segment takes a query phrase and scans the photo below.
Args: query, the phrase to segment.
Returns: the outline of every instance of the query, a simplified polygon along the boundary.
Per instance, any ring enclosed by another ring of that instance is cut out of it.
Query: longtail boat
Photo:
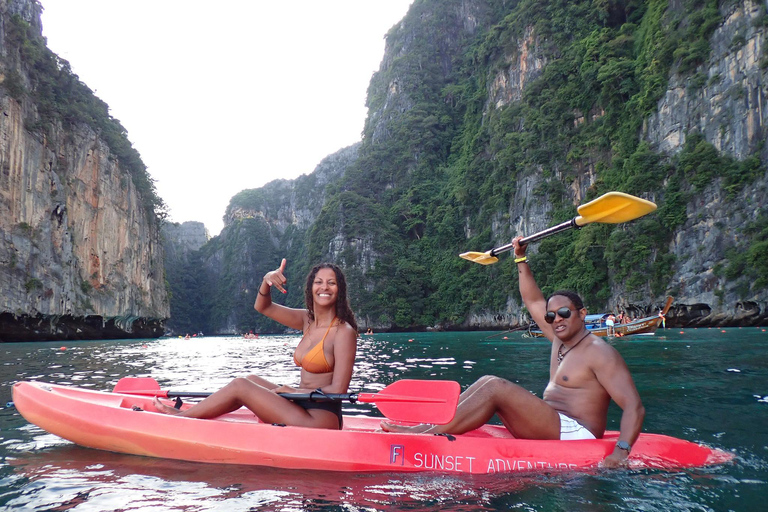
[[[673,297],[668,297],[663,309],[656,315],[642,318],[626,323],[616,323],[613,328],[614,334],[609,336],[608,327],[606,323],[609,313],[593,315],[588,315],[585,319],[585,325],[589,331],[598,336],[604,337],[646,334],[654,334],[657,329],[662,323],[673,302]],[[544,335],[535,323],[531,323],[527,331],[528,336],[535,337],[543,337]]]

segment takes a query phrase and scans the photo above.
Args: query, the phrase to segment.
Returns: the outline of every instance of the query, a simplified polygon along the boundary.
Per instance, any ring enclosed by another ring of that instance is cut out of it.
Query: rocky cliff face
[[[456,260],[460,248],[484,250],[508,241],[511,234],[531,234],[553,225],[553,220],[603,186],[618,140],[591,127],[617,111],[587,97],[579,107],[553,113],[529,97],[557,92],[552,83],[567,83],[579,73],[561,59],[574,34],[555,32],[572,28],[574,20],[561,14],[576,3],[573,13],[591,12],[592,19],[576,20],[575,25],[594,23],[595,30],[579,34],[593,45],[592,61],[614,60],[594,76],[606,81],[635,66],[630,33],[642,38],[641,19],[661,4],[630,2],[578,3],[489,0],[429,0],[415,3],[407,17],[390,31],[381,68],[371,80],[363,141],[352,157],[294,181],[280,181],[236,195],[227,209],[227,228],[202,249],[206,274],[219,292],[211,322],[224,332],[237,332],[263,321],[250,310],[259,278],[285,255],[301,270],[320,257],[345,265],[362,326],[380,329],[436,328],[449,329],[509,328],[525,317],[510,274],[515,266],[504,263],[479,269]],[[632,226],[598,232],[606,238],[576,240],[579,251],[594,251],[594,268],[603,268],[600,304],[638,316],[655,313],[669,292],[675,299],[667,325],[748,325],[768,322],[768,290],[746,283],[747,275],[725,275],[728,251],[744,251],[742,225],[766,215],[768,177],[760,176],[734,194],[725,177],[717,177],[701,191],[685,182],[684,220],[641,260],[639,266],[655,260],[662,248],[669,264],[660,280],[666,289],[653,293],[651,284],[630,289],[605,256],[611,233],[631,232]],[[653,113],[638,123],[634,141],[646,143],[663,166],[671,166],[694,130],[721,153],[739,161],[750,157],[768,161],[765,139],[766,52],[765,2],[723,2],[722,20],[709,38],[709,59],[692,72],[669,71],[667,89]],[[663,7],[674,38],[689,21],[682,2],[671,2]],[[670,185],[666,178],[638,188],[663,207]],[[569,261],[552,261],[548,271],[564,265],[582,272]],[[585,146],[579,137],[595,137],[592,147]],[[548,144],[547,137],[557,138],[563,145]],[[602,46],[601,37],[611,38],[611,45]],[[566,197],[565,205],[547,199]],[[511,145],[525,150],[504,153]],[[583,93],[571,85],[571,96]],[[546,125],[548,114],[558,121]]]
[[[5,87],[0,88],[0,257],[0,341],[15,341],[55,339],[92,339],[160,336],[169,311],[163,273],[163,254],[157,220],[148,214],[130,176],[96,132],[87,125],[66,128],[60,123],[50,124],[44,134],[27,129],[39,120],[37,107],[26,94],[14,99]],[[12,13],[21,14],[32,27],[40,27],[39,6],[35,1],[0,1],[0,47],[4,49],[0,65],[3,82],[13,73],[25,80],[25,69],[18,67],[4,40]]]
[[[645,130],[647,139],[660,151],[671,153],[680,151],[688,133],[695,131],[700,133],[719,150],[742,160],[759,149],[763,158],[768,157],[768,149],[765,145],[765,129],[768,112],[766,108],[766,71],[761,62],[765,55],[766,31],[763,22],[766,7],[765,2],[746,1],[730,3],[724,7],[722,26],[718,27],[710,41],[712,49],[709,62],[698,69],[693,77],[671,76],[666,93],[659,103],[657,112],[647,120]]]
[[[205,321],[206,315],[201,297],[208,293],[208,284],[202,271],[200,250],[212,239],[202,222],[185,222],[183,223],[165,223],[161,231],[165,256],[164,260],[165,276],[170,292],[170,317],[166,324],[166,330],[171,334],[179,335],[210,332]]]
[[[694,79],[683,80],[677,76],[671,77],[666,94],[659,103],[657,113],[647,121],[644,136],[660,151],[671,154],[681,151],[688,133],[699,132],[720,151],[741,160],[756,153],[764,163],[768,160],[768,148],[765,143],[768,115],[766,107],[768,72],[763,64],[768,30],[763,22],[767,2],[745,1],[725,5],[723,14],[724,22],[715,32],[710,42],[712,49],[709,61],[698,69]],[[671,279],[675,302],[671,316],[688,325],[761,325],[768,321],[768,290],[760,290],[745,300],[737,290],[744,285],[741,279],[727,280],[714,270],[726,262],[725,250],[734,247],[745,224],[756,219],[768,201],[768,176],[764,176],[733,200],[725,197],[722,180],[718,180],[688,205],[688,221],[675,235],[672,251],[680,263]],[[700,84],[691,84],[698,77]]]
[[[313,225],[331,190],[327,190],[328,186],[338,182],[348,167],[358,158],[360,143],[342,149],[324,158],[312,172],[291,180],[274,180],[260,189],[243,191],[232,199],[225,216],[225,228],[245,218],[261,218],[268,219],[277,236],[282,236],[289,227],[305,230]]]
[[[202,222],[189,221],[181,223],[165,223],[161,230],[166,261],[186,260],[191,252],[197,251],[211,239],[210,235],[206,227]]]
[[[284,256],[288,261],[292,291],[286,299],[291,306],[303,306],[303,276],[311,256],[307,252],[307,240],[330,196],[338,190],[344,173],[358,158],[359,144],[354,144],[323,159],[311,173],[292,180],[276,180],[259,189],[245,190],[233,197],[225,213],[225,226],[220,234],[195,251],[192,261],[168,263],[168,278],[173,291],[171,327],[176,331],[235,334],[251,331],[260,332],[281,330],[282,327],[254,311],[253,306],[262,276],[277,267]]]
[[[711,52],[708,62],[698,68],[693,76],[672,74],[666,92],[655,113],[644,123],[643,136],[657,152],[671,157],[682,149],[688,133],[698,132],[721,152],[740,160],[756,153],[764,163],[768,160],[768,147],[764,144],[768,115],[765,107],[768,94],[764,47],[768,31],[763,23],[767,2],[746,1],[729,3],[724,8],[723,21],[710,40]],[[768,321],[768,290],[759,290],[745,301],[743,297],[743,282],[716,275],[716,269],[725,263],[725,252],[734,246],[745,223],[756,219],[768,201],[768,176],[764,176],[743,191],[736,200],[727,198],[722,181],[718,180],[688,204],[687,221],[675,234],[670,250],[678,263],[670,279],[669,292],[676,298],[667,319],[674,325],[695,326],[720,325],[760,325]],[[488,112],[519,100],[527,83],[540,74],[547,63],[546,55],[538,49],[539,39],[533,27],[528,27],[523,38],[511,45],[515,49],[502,58],[509,66],[496,71],[488,80]],[[519,181],[516,195],[508,213],[511,225],[494,223],[493,232],[531,233],[542,229],[550,223],[547,205],[535,200],[533,192],[542,182],[542,175],[531,175]],[[634,316],[652,314],[664,302],[664,296],[649,297],[647,302],[627,302],[621,283],[616,283],[608,307],[615,310],[624,309]],[[594,168],[587,168],[570,184],[575,204],[579,204],[599,177]],[[521,305],[511,296],[501,325],[510,325]],[[474,313],[468,321],[474,325],[491,325],[493,321],[488,312]]]

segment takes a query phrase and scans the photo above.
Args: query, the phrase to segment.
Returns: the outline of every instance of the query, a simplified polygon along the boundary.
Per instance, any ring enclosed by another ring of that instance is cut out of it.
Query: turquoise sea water
[[[81,448],[28,424],[11,406],[0,409],[0,510],[151,511],[183,510],[187,511],[306,510],[339,511],[399,510],[650,511],[739,511],[766,510],[765,497],[768,493],[768,333],[763,328],[662,330],[655,336],[627,337],[613,342],[630,367],[647,410],[644,430],[683,438],[735,452],[737,460],[724,466],[672,472],[644,470],[598,470],[588,473],[470,476],[443,474],[348,474],[200,464],[122,455]],[[299,380],[291,356],[297,337],[267,336],[254,340],[223,338],[0,344],[0,407],[10,400],[11,385],[19,380],[38,380],[108,390],[123,376],[153,376],[169,389],[214,390],[235,376],[255,373],[284,383]],[[510,332],[376,334],[361,337],[353,391],[375,391],[399,378],[458,380],[464,388],[483,374],[495,374],[511,379],[540,396],[547,381],[548,343]],[[345,413],[379,415],[372,405],[345,405]],[[618,430],[619,408],[611,408],[609,428]]]

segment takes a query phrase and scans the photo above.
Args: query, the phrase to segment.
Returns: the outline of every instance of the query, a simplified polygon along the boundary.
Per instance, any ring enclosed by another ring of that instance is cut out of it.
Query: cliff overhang
[[[78,316],[68,315],[26,315],[14,315],[6,312],[0,314],[0,342],[69,341],[103,339],[125,339],[158,338],[164,334],[164,320],[140,317],[104,317],[97,315]]]

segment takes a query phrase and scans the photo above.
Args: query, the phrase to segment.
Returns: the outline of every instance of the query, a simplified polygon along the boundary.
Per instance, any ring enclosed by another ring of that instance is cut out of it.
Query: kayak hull
[[[156,413],[151,398],[36,382],[23,381],[13,385],[13,404],[25,419],[46,431],[85,447],[121,453],[200,462],[265,466],[296,469],[367,472],[404,472],[429,471],[478,474],[564,470],[582,470],[596,467],[613,449],[619,433],[609,432],[600,440],[558,441],[516,440],[501,426],[487,425],[466,434],[453,436],[418,434],[388,433],[379,430],[380,418],[351,416],[344,417],[344,429],[339,431],[264,424],[245,408],[215,419],[201,420]],[[668,436],[643,433],[635,444],[629,461],[632,467],[675,469],[721,464],[734,458],[731,453]]]

